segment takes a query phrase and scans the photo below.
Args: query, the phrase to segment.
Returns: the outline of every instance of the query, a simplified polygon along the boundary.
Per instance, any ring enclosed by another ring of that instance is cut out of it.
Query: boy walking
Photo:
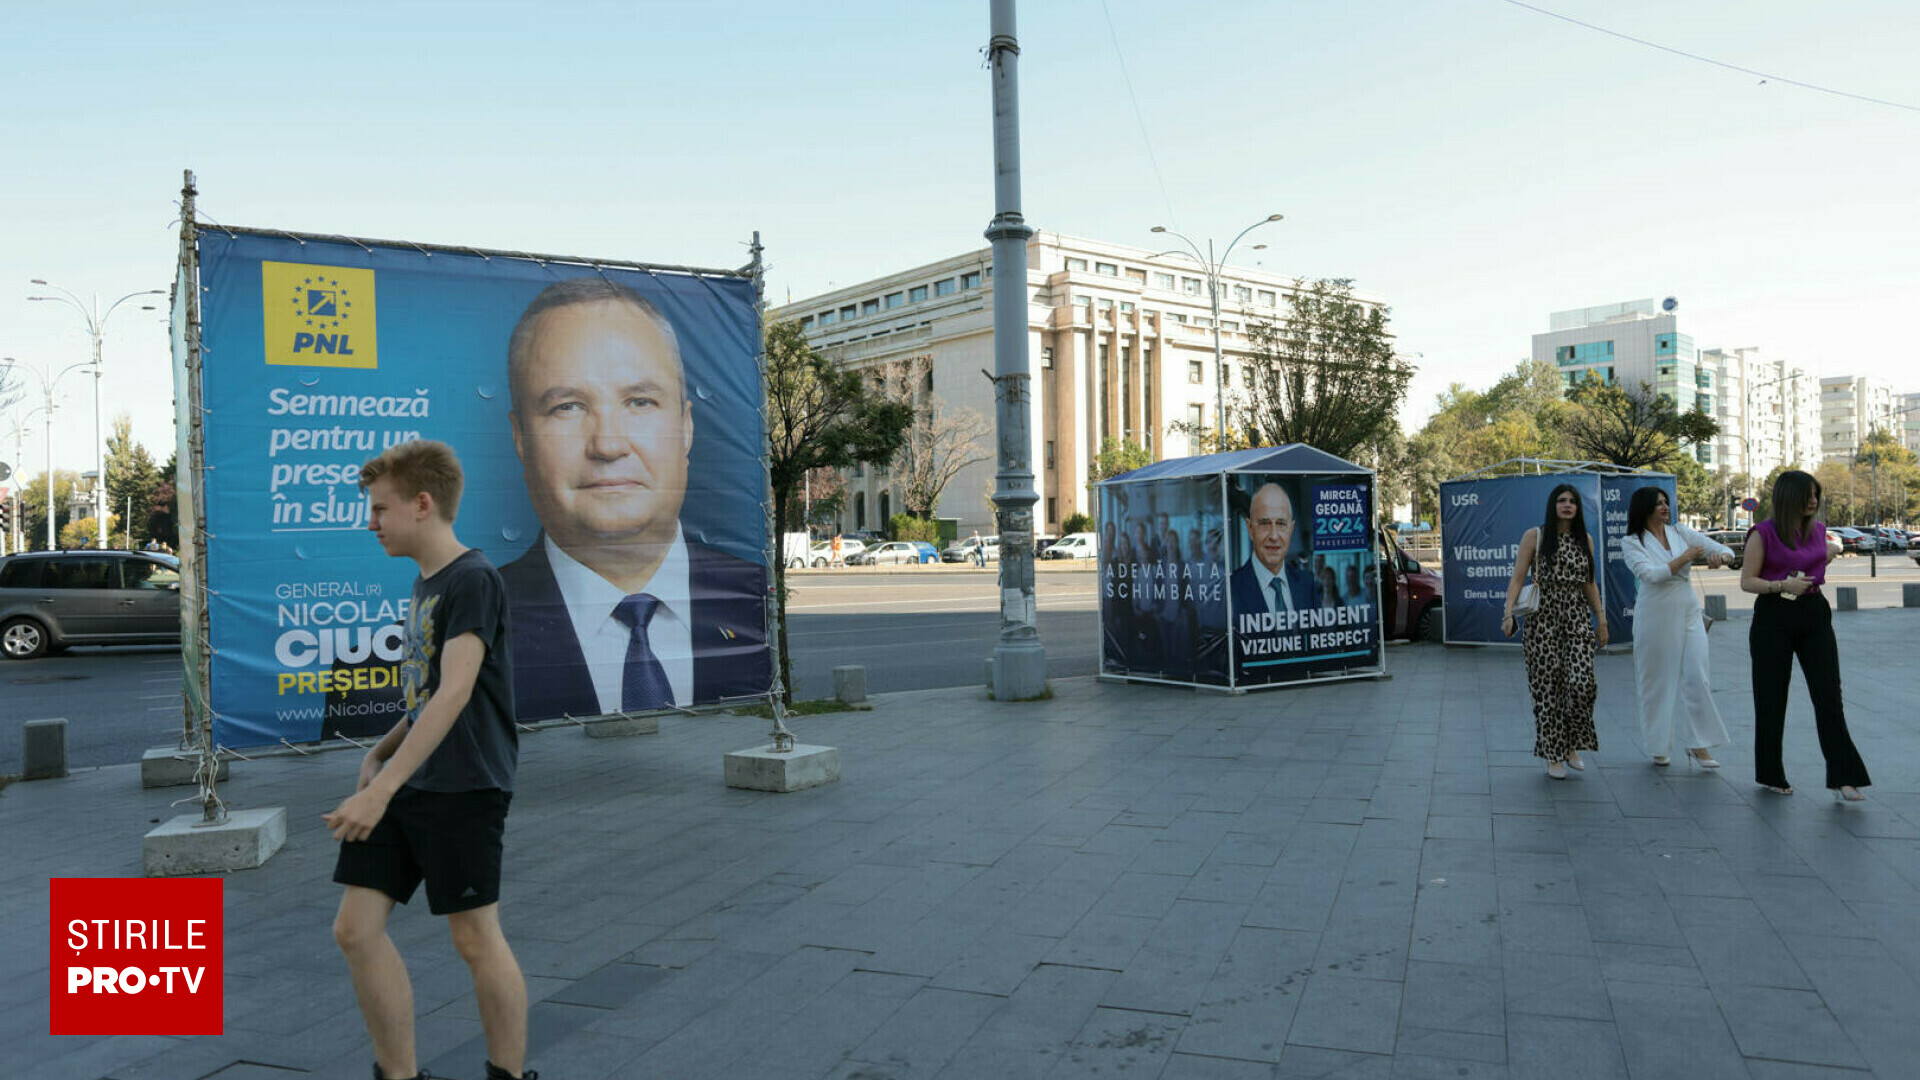
[[[389,449],[363,466],[359,482],[369,501],[369,527],[389,556],[411,558],[420,566],[407,619],[401,679],[407,714],[365,755],[355,793],[322,818],[341,845],[333,881],[345,886],[334,926],[373,1045],[375,1080],[408,1080],[417,1076],[412,988],[404,962],[385,929],[393,905],[407,902],[424,880],[430,912],[446,916],[454,947],[470,967],[487,1045],[487,1080],[537,1079],[524,1065],[528,1005],[524,977],[502,933],[498,913],[503,831],[518,761],[507,606],[502,578],[480,551],[464,547],[453,530],[464,477],[452,449],[438,441],[411,441]]]

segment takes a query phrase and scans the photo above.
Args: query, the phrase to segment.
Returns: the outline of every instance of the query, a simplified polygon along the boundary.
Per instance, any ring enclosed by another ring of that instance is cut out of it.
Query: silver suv
[[[11,660],[27,660],[73,645],[179,643],[180,633],[179,560],[169,555],[148,552],[80,550],[52,552],[31,552],[0,558],[0,654]]]

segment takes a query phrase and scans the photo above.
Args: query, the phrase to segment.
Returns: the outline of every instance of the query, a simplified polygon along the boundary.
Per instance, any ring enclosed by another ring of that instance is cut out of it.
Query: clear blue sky
[[[767,241],[771,297],[802,296],[978,246],[992,208],[987,2],[553,3],[126,4],[44,4],[14,8],[1,44],[0,355],[58,368],[87,356],[79,316],[61,306],[26,302],[34,276],[106,298],[171,282],[180,169],[197,170],[205,215],[230,223],[708,266],[740,266],[753,228]],[[1623,42],[1495,0],[1281,3],[1108,0],[1118,51],[1099,0],[1028,0],[1020,21],[1025,210],[1035,227],[1144,246],[1156,222],[1220,240],[1273,211],[1260,264],[1279,273],[1349,277],[1391,302],[1402,345],[1422,366],[1404,419],[1417,424],[1450,381],[1484,386],[1523,355],[1552,310],[1672,294],[1699,345],[1759,346],[1824,374],[1863,373],[1920,391],[1911,324],[1920,304],[1920,114],[1770,83]],[[1542,0],[1542,7],[1746,67],[1920,106],[1920,7],[1909,0]],[[130,411],[139,437],[164,461],[171,438],[167,346],[160,314],[121,310],[107,335],[106,415]],[[91,461],[91,399],[79,375],[69,376],[55,453],[65,467]],[[1149,135],[1144,138],[1119,67],[1123,54]],[[37,426],[24,463],[43,467]]]

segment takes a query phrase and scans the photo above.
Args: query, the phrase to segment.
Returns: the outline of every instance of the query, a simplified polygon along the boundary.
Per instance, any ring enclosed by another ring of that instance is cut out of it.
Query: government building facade
[[[1177,422],[1210,429],[1217,425],[1213,314],[1207,273],[1198,262],[1173,254],[1038,231],[1028,242],[1027,302],[1029,367],[1033,392],[1032,440],[1036,530],[1060,536],[1063,521],[1077,513],[1094,513],[1089,471],[1105,440],[1132,440],[1157,460],[1196,453],[1194,439],[1169,430]],[[931,377],[929,389],[949,410],[972,409],[992,425],[995,407],[989,375],[994,369],[991,250],[985,248],[772,308],[769,319],[799,321],[809,342],[840,365],[889,379],[895,371],[921,365]],[[1249,327],[1283,319],[1294,278],[1229,265],[1220,271],[1220,330],[1229,401],[1251,384]],[[997,465],[990,434],[979,448],[985,459],[962,470],[942,494],[934,516],[958,519],[960,536],[995,531],[990,494]],[[899,484],[883,469],[850,470],[838,529],[884,529],[890,515],[904,511]],[[1379,298],[1356,293],[1354,299],[1375,306]]]

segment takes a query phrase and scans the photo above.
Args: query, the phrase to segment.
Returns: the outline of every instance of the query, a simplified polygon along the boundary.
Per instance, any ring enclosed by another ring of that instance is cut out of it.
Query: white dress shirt
[[[1283,576],[1273,574],[1257,557],[1250,560],[1256,580],[1270,612],[1277,614],[1285,613],[1290,614],[1295,612],[1294,599],[1291,594],[1290,581]],[[1272,584],[1277,578],[1282,583],[1279,591],[1282,606],[1276,607],[1273,599],[1274,591]]]
[[[582,650],[602,713],[617,713],[621,708],[623,671],[632,630],[614,614],[628,594],[567,554],[548,536],[544,539],[548,560]],[[683,537],[677,524],[675,535],[653,577],[640,590],[660,602],[648,624],[648,643],[665,671],[677,705],[686,706],[693,702],[694,680],[691,634],[690,567]]]

